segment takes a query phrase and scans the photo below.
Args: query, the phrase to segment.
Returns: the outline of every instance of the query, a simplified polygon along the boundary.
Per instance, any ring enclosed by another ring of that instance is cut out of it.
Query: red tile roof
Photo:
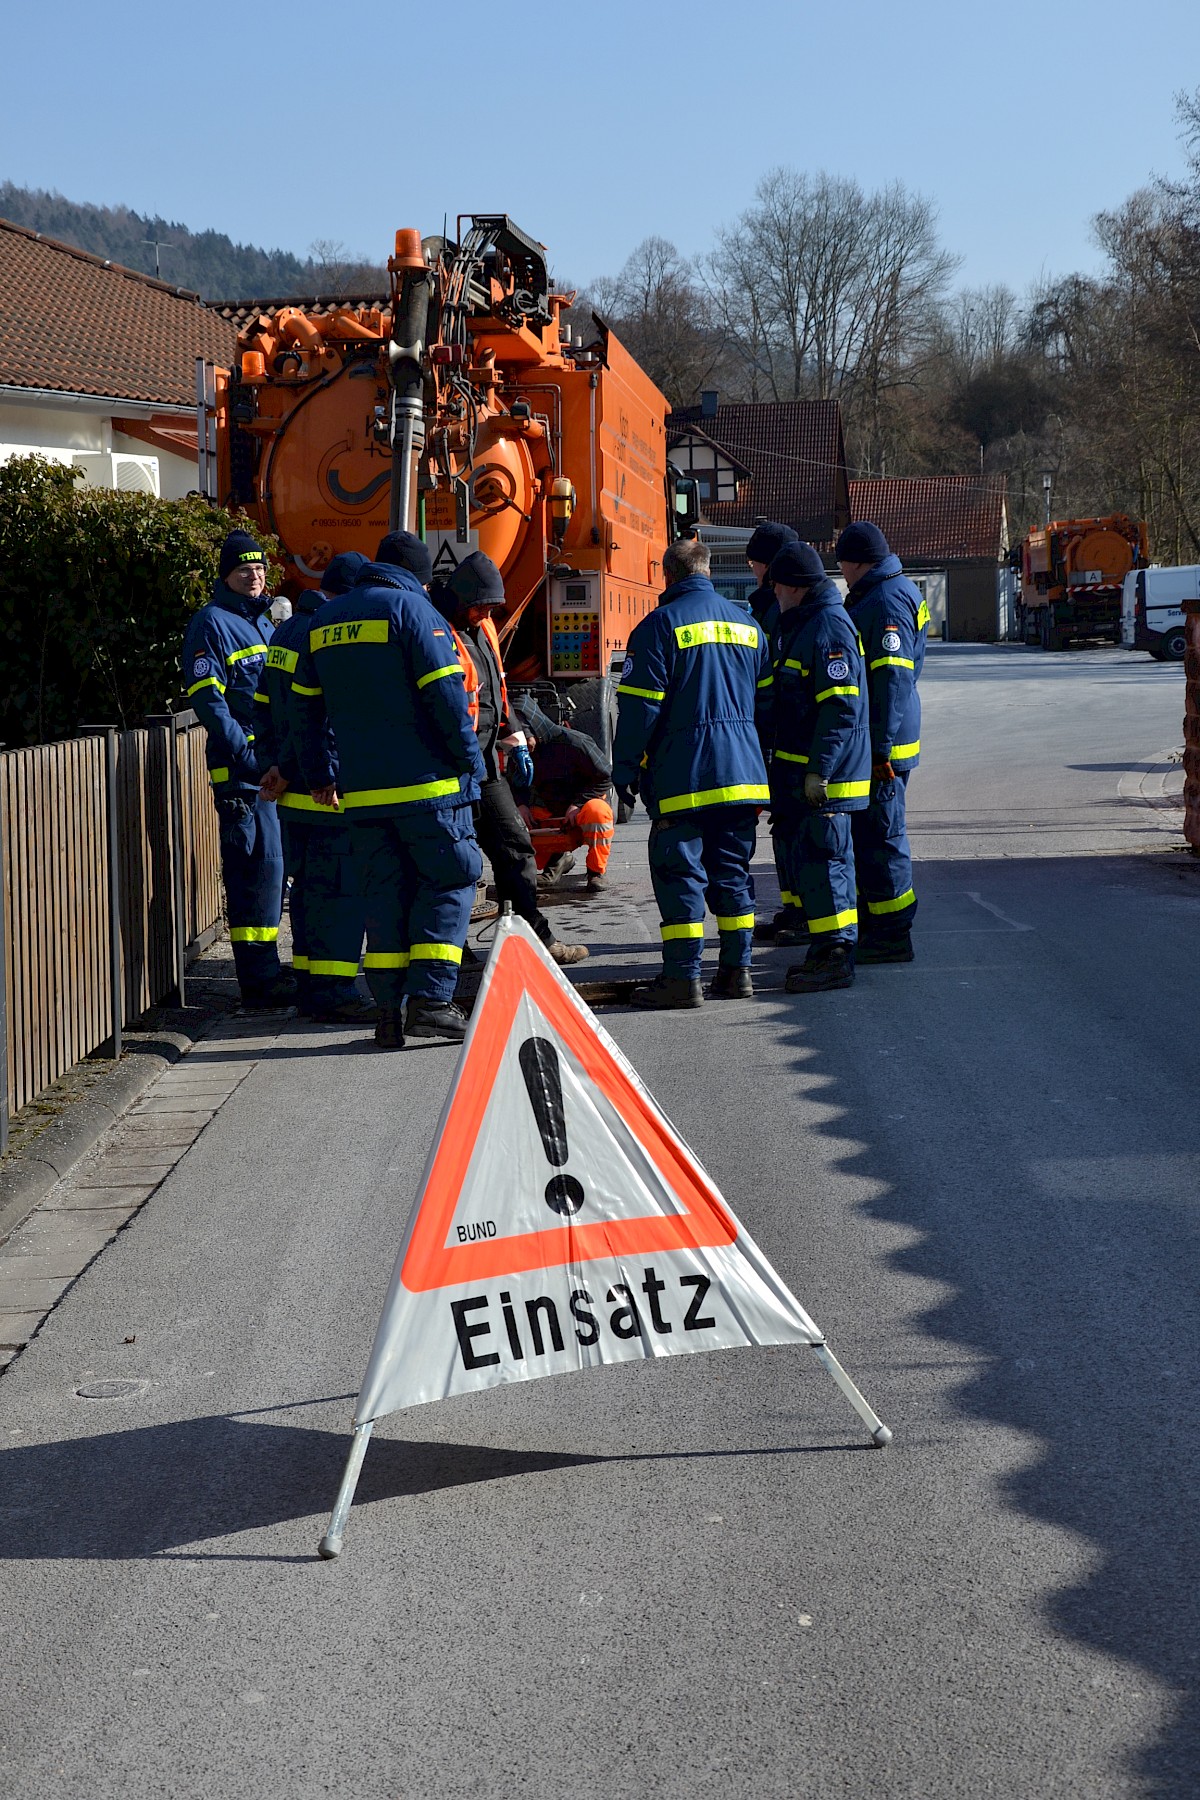
[[[296,308],[307,314],[322,316],[337,311],[347,311],[353,314],[390,310],[391,302],[389,294],[385,292],[374,296],[363,295],[274,298],[255,300],[224,300],[206,302],[210,309],[239,330],[262,315],[272,318],[283,308]]]
[[[236,334],[229,324],[203,306],[197,296],[0,220],[0,384],[37,390],[71,392],[175,407],[195,404],[195,358],[202,355],[228,366],[233,356]]]
[[[706,414],[700,406],[675,410],[667,420],[668,448],[694,427],[751,472],[749,481],[739,481],[738,501],[706,504],[705,519],[717,526],[750,527],[761,517],[791,524],[807,542],[828,544],[850,517],[840,408],[835,401],[779,403],[719,403],[714,413]]]
[[[1004,552],[1005,488],[971,476],[944,476],[940,477],[852,480],[848,487],[853,521],[878,524],[894,553],[904,560],[951,561],[987,558],[998,561]]]

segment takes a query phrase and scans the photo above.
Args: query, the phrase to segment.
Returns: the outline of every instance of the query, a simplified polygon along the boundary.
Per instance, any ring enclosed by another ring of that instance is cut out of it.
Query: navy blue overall
[[[367,564],[350,592],[327,601],[310,620],[309,643],[299,656],[291,691],[305,789],[318,791],[336,780],[351,827],[365,906],[368,981],[378,1005],[396,1008],[404,995],[443,1002],[454,994],[481,862],[471,814],[485,771],[468,710],[463,673],[450,630],[412,574],[391,565]],[[330,727],[336,739],[337,767],[330,750]]]
[[[633,628],[619,687],[619,716],[613,758],[614,783],[639,790],[653,821],[649,846],[651,877],[661,916],[664,972],[668,977],[697,977],[702,961],[706,902],[717,918],[721,966],[742,967],[750,963],[754,918],[750,869],[759,809],[769,798],[765,766],[754,723],[757,686],[772,681],[765,634],[742,607],[721,597],[706,576],[689,576],[666,589],[656,610]]]
[[[292,959],[302,1011],[324,1012],[353,999],[364,934],[364,904],[353,849],[353,831],[342,811],[315,803],[304,786],[290,703],[292,681],[301,652],[306,650],[312,617],[326,597],[317,590],[306,590],[297,598],[293,615],[274,632],[260,680],[259,696],[267,699],[255,746],[263,768],[277,767],[289,786],[277,802],[286,870],[291,879],[289,909],[292,937]],[[336,748],[330,732],[329,752],[336,770]]]
[[[803,909],[813,945],[857,941],[858,923],[851,817],[867,807],[870,788],[870,748],[863,660],[857,633],[834,584],[828,580],[811,589],[805,602],[782,613],[773,689],[759,716],[771,754],[771,801],[777,853],[792,901]],[[804,797],[805,777],[816,773],[827,785],[826,803],[816,807]]]
[[[853,827],[859,891],[866,904],[865,931],[877,937],[901,936],[910,930],[917,906],[906,826],[906,789],[909,775],[919,759],[921,716],[918,682],[924,659],[929,612],[917,588],[903,576],[900,559],[890,555],[856,582],[847,599],[847,608],[863,643],[867,667],[872,758],[875,764],[890,760],[897,780],[873,783],[869,807],[854,817]]]
[[[226,904],[236,971],[244,998],[252,1000],[280,975],[277,945],[284,875],[283,853],[275,804],[261,799],[255,741],[258,719],[267,710],[255,702],[271,629],[261,614],[262,598],[244,599],[218,581],[211,601],[194,614],[184,638],[181,661],[187,697],[207,731],[206,758],[218,816]]]

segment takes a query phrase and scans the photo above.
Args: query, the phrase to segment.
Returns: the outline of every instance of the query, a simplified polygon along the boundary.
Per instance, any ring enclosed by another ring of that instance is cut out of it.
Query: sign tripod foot
[[[822,1340],[811,1345],[818,1358],[852,1405],[866,1426],[876,1447],[887,1447],[892,1441],[892,1432],[875,1414],[860,1391],[843,1368],[826,1343]]]
[[[339,1556],[348,1517],[374,1421],[355,1425],[346,1465],[331,1517],[329,1528],[319,1545],[320,1558],[328,1560]]]

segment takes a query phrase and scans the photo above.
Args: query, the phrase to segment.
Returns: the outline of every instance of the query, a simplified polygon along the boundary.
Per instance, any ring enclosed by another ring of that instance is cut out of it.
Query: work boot
[[[375,1027],[374,1040],[378,1047],[390,1050],[402,1050],[405,1046],[402,1009],[398,1006],[381,1006],[378,1010],[378,1020]]]
[[[606,873],[588,871],[586,882],[586,889],[588,893],[603,892],[608,886]]]
[[[870,935],[860,940],[856,954],[856,961],[865,964],[907,963],[915,960],[910,931],[902,934],[882,935]]]
[[[811,939],[807,922],[802,914],[796,911],[785,925],[781,925],[776,932],[774,942],[778,947],[794,947],[808,943]]]
[[[560,852],[549,858],[542,870],[538,873],[537,882],[540,888],[553,888],[559,885],[563,878],[575,867],[575,857],[570,851]]]
[[[770,918],[758,921],[755,925],[753,934],[756,942],[778,942],[778,933],[782,930],[792,929],[803,924],[803,914],[794,906],[786,904]]]
[[[700,977],[678,977],[659,975],[650,984],[634,988],[630,1003],[637,1007],[652,1010],[689,1009],[701,1006],[705,1002]]]
[[[747,967],[735,967],[720,965],[716,971],[707,991],[712,998],[738,998],[743,999],[752,997],[754,992],[751,970]]]
[[[355,994],[344,999],[328,1002],[317,1002],[311,1014],[313,1023],[339,1025],[360,1025],[375,1024],[382,1016],[374,1003]]]
[[[802,993],[844,988],[854,985],[855,947],[841,940],[823,946],[812,945],[804,963],[790,968],[785,979],[785,990],[790,993]]]
[[[288,970],[282,970],[277,976],[265,983],[243,986],[241,990],[242,1006],[248,1010],[273,1010],[287,1007],[296,1003],[298,992],[295,976]]]
[[[576,943],[570,944],[552,938],[544,942],[544,947],[554,962],[560,966],[570,966],[585,960],[589,955],[588,946]]]
[[[440,1001],[410,995],[407,1004],[405,1030],[409,1038],[442,1038],[455,1042],[462,1042],[466,1035],[467,1018],[453,1001]]]

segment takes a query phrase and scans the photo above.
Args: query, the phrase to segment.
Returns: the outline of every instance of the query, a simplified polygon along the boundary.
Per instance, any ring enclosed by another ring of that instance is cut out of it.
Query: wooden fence
[[[214,933],[222,913],[218,831],[204,759],[204,734],[191,713],[151,720],[145,729],[126,732],[101,729],[75,740],[0,754],[0,1151],[6,1142],[8,1119],[79,1060],[98,1051],[120,1055],[122,1030],[158,1002],[182,995],[187,962]]]

